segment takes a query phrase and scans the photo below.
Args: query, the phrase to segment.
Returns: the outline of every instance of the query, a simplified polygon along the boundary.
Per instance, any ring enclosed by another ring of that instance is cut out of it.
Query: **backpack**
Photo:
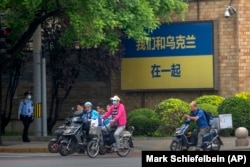
[[[203,110],[204,113],[208,124],[210,126],[212,126],[213,122],[213,118],[211,112],[205,111]]]

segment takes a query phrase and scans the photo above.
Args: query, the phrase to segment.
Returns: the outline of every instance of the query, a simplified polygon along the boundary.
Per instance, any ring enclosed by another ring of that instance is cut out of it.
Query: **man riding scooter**
[[[192,101],[190,104],[190,108],[191,110],[190,115],[185,114],[184,117],[184,118],[189,119],[192,121],[195,121],[198,128],[198,140],[197,145],[195,151],[199,151],[201,150],[202,140],[203,136],[207,133],[209,132],[209,126],[207,122],[206,117],[203,111],[197,107],[197,105],[195,101]]]

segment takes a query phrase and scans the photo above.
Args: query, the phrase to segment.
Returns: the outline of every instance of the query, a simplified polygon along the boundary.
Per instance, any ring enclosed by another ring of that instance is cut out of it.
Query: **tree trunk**
[[[21,66],[13,67],[16,69],[13,69],[10,73],[10,75],[8,87],[5,99],[5,104],[2,116],[2,120],[1,129],[2,134],[6,133],[5,132],[5,128],[9,123],[11,119],[13,104],[13,98],[15,94],[17,86],[19,81]]]
[[[73,87],[69,87],[66,91],[64,96],[61,99],[58,95],[58,92],[56,93],[57,97],[55,98],[56,100],[54,115],[50,121],[50,123],[48,127],[48,133],[51,134],[52,132],[52,130],[57,121],[60,116],[61,111],[62,107],[62,106],[64,102],[67,98],[72,88]],[[59,91],[59,88],[57,87],[56,90]],[[58,86],[60,85],[56,85]]]
[[[0,127],[2,124],[2,65],[0,65]],[[2,137],[1,127],[0,130],[0,145],[3,145],[2,139],[1,135]]]

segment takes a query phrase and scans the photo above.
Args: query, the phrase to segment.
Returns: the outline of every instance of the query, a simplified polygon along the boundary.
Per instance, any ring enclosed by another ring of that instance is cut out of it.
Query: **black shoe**
[[[83,149],[81,149],[81,151],[80,149],[78,153],[81,154],[85,154],[85,150]]]
[[[23,142],[30,142],[30,139],[28,137],[24,137],[23,140]]]
[[[198,147],[194,150],[197,151],[201,151],[201,148]]]

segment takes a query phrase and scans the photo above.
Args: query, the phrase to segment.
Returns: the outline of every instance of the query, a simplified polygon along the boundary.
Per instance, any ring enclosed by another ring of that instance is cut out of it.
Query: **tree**
[[[96,1],[90,0],[83,0],[79,1],[71,0],[64,1],[56,0],[2,0],[0,3],[0,11],[5,13],[7,18],[6,21],[8,25],[12,28],[12,38],[15,39],[15,43],[8,53],[16,57],[23,49],[32,36],[38,25],[42,23],[49,17],[55,16],[68,20],[69,24],[60,41],[65,44],[71,44],[75,41],[79,41],[82,46],[87,47],[97,46],[104,43],[111,49],[114,51],[120,42],[120,35],[117,30],[122,30],[127,37],[140,40],[145,38],[147,34],[159,26],[160,22],[169,22],[173,13],[176,13],[183,18],[184,14],[188,7],[187,3],[182,0],[100,0]]]
[[[100,79],[105,79],[109,81],[111,70],[119,69],[120,65],[120,60],[122,49],[116,52],[115,56],[111,55],[107,47],[103,46],[98,47],[74,49],[76,48],[70,45],[66,47],[60,44],[59,40],[61,36],[67,27],[67,23],[60,19],[51,17],[47,19],[43,25],[42,25],[44,41],[43,41],[46,52],[48,63],[47,62],[48,68],[48,76],[50,76],[51,84],[50,106],[48,111],[48,133],[50,133],[53,127],[60,116],[62,109],[62,105],[70,93],[71,89],[77,81],[79,75],[81,71],[91,72],[95,71],[96,77]]]
[[[18,86],[20,75],[21,77],[22,70],[24,70],[24,63],[29,60],[26,54],[22,54],[21,56],[15,58],[14,61],[8,61],[9,58],[7,58],[7,60],[5,63],[6,68],[4,69],[3,73],[7,76],[8,80],[8,85],[4,101],[4,108],[2,112],[2,116],[1,133],[4,134],[5,132],[5,127],[7,126],[11,119],[13,104],[13,98],[15,94],[17,86]]]
[[[50,17],[58,17],[65,20],[68,24],[67,28],[60,37],[60,43],[64,45],[73,45],[76,41],[85,48],[97,47],[101,45],[107,46],[109,50],[115,52],[120,43],[121,35],[138,40],[146,39],[148,34],[159,26],[161,22],[169,22],[173,13],[175,13],[182,18],[184,13],[187,10],[188,4],[182,0],[101,0],[97,1],[89,0],[83,0],[79,1],[71,0],[64,1],[56,0],[2,0],[0,3],[0,12],[6,14],[5,24],[12,28],[11,37],[13,41],[12,47],[8,51],[8,55],[10,55],[10,61],[14,61],[15,58],[18,57],[25,47],[27,42],[30,40],[37,27]]]

